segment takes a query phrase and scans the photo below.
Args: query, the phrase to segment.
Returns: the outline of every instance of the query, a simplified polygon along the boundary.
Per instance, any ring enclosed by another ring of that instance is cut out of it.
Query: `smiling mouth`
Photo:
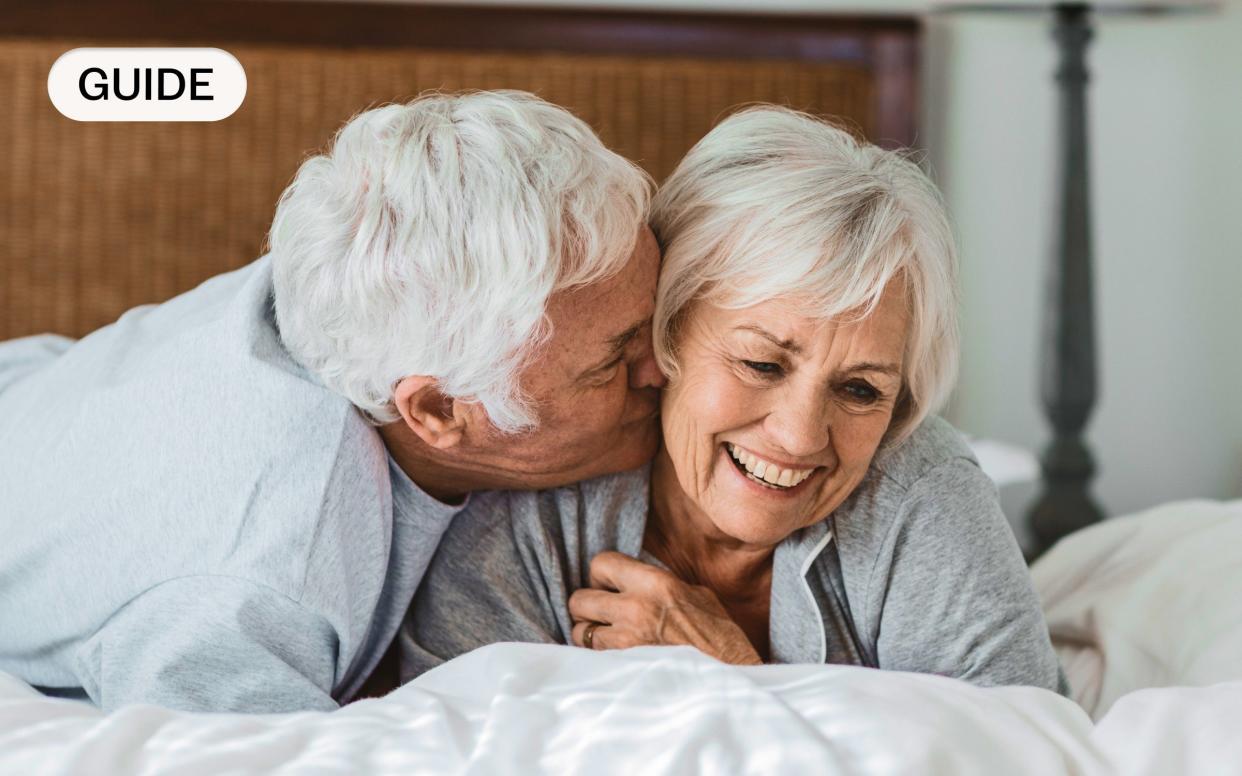
[[[744,476],[760,485],[773,490],[784,491],[792,490],[800,485],[814,473],[817,467],[806,469],[794,469],[777,466],[732,443],[726,443],[725,447],[730,459],[734,465]]]

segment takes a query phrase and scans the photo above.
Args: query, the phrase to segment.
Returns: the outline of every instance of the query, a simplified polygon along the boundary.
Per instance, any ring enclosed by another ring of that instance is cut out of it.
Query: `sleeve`
[[[325,619],[277,591],[260,584],[228,576],[189,576],[166,581],[144,592],[116,613],[86,644],[78,665],[87,694],[107,712],[132,703],[153,704],[186,711],[275,712],[337,709],[331,693],[336,672],[337,634]]]
[[[556,539],[536,521],[511,515],[506,503],[499,502],[456,517],[441,542],[420,585],[398,636],[402,683],[475,648],[501,642],[566,644],[569,637],[568,592]]]
[[[1068,690],[1050,639],[1038,596],[1014,536],[1000,508],[995,486],[973,462],[961,457],[933,468],[907,491],[869,584],[868,607],[878,615],[877,656],[881,669],[930,673],[959,678],[980,685],[1033,685],[1064,693]]]

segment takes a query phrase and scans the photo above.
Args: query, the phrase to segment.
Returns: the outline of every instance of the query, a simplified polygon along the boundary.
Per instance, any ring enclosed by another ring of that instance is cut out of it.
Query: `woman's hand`
[[[646,645],[689,645],[726,663],[745,665],[762,665],[762,660],[740,626],[735,623],[713,592],[705,587],[688,585],[670,573],[616,552],[605,552],[595,556],[590,565],[590,587],[576,590],[569,599],[569,610],[575,621],[572,633],[573,643],[582,647],[585,630],[590,623],[599,623],[593,631],[592,646],[596,649],[617,649]]]

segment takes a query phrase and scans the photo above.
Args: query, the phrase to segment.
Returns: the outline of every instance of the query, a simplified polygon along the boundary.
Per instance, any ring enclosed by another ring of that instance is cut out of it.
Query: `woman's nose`
[[[802,397],[790,397],[776,406],[768,415],[766,424],[771,440],[792,457],[810,456],[822,451],[829,445],[832,406],[828,398],[815,390]]]

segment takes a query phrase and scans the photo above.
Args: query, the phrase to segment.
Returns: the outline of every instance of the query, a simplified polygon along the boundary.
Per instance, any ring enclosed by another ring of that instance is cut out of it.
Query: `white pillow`
[[[1204,686],[1242,678],[1242,502],[1187,501],[1167,504],[1136,515],[1108,520],[1063,539],[1033,566],[1032,573],[1041,596],[1053,640],[1073,689],[1073,697],[1098,721],[1119,697],[1141,688],[1172,686]]]

